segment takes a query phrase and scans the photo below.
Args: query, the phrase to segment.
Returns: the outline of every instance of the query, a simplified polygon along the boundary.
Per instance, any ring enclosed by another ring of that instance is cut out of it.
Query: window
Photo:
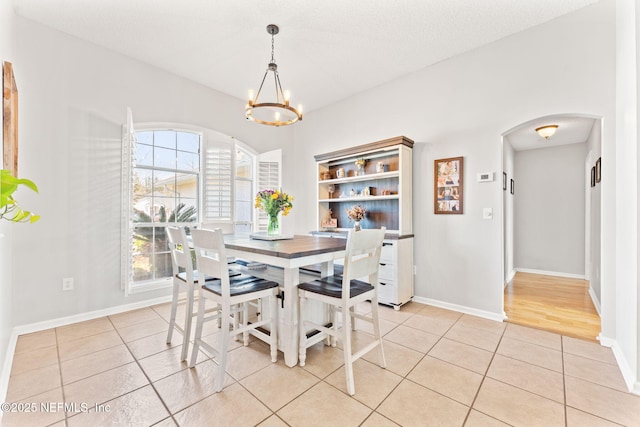
[[[146,129],[134,130],[132,114],[129,110],[123,136],[122,223],[122,286],[126,293],[134,293],[169,286],[172,268],[165,230],[167,225],[193,225],[197,223],[220,223],[233,225],[236,233],[251,232],[254,227],[254,208],[256,153],[248,147],[228,136],[204,129],[198,131],[169,129],[167,125],[148,125]]]
[[[147,124],[136,132],[134,128],[132,110],[127,110],[127,123],[123,127],[122,156],[121,285],[126,294],[135,293],[170,286],[172,268],[165,230],[167,225],[193,225],[197,223],[216,223],[232,225],[236,233],[246,233],[262,229],[257,224],[257,210],[253,207],[256,188],[279,188],[282,151],[276,150],[258,155],[254,150],[231,137],[211,130],[172,124]],[[264,172],[256,173],[258,167]]]
[[[253,177],[255,156],[245,149],[236,145],[235,176],[235,233],[248,233],[252,231],[253,216],[254,210],[254,194],[255,194]]]
[[[132,194],[133,280],[134,284],[142,283],[168,277],[172,274],[171,258],[168,249],[165,227],[172,224],[187,225],[198,221],[199,209],[199,187],[201,135],[197,133],[173,130],[151,130],[135,132],[135,162],[132,169]]]

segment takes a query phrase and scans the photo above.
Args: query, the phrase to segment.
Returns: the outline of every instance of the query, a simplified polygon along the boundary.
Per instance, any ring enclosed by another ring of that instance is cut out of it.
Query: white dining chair
[[[181,355],[181,360],[186,360],[188,352],[192,321],[194,314],[193,308],[195,288],[199,281],[201,276],[194,266],[193,260],[186,234],[185,227],[180,227],[171,226],[166,228],[171,255],[172,262],[173,284],[173,288],[171,308],[166,344],[171,344],[173,332],[175,328],[183,334],[183,339]],[[186,297],[184,327],[176,323],[177,308],[180,302],[179,295],[182,290],[186,291]],[[204,278],[207,280],[212,278]]]
[[[272,363],[277,361],[277,297],[279,290],[279,283],[244,274],[230,277],[227,262],[223,233],[221,229],[209,230],[197,229],[192,231],[193,246],[196,254],[196,260],[200,274],[218,278],[217,280],[207,281],[199,288],[198,311],[194,343],[189,366],[194,368],[200,346],[217,357],[218,371],[214,387],[216,392],[223,390],[228,355],[229,339],[239,334],[243,334],[245,347],[249,343],[248,338],[249,333],[269,344]],[[203,326],[205,322],[221,319],[221,329],[218,350],[202,339]],[[269,316],[263,316],[253,322],[249,322],[248,303],[252,300],[269,298]],[[207,299],[215,301],[218,306],[209,314],[204,311]],[[234,327],[233,321],[241,317],[239,326]],[[241,316],[230,316],[235,312],[241,312]],[[268,325],[269,331],[263,328]]]
[[[222,230],[223,234],[227,235],[234,234],[235,230],[234,224],[230,222],[225,222],[218,221],[214,222],[202,222],[198,228],[203,229],[207,229],[211,230],[219,228]]]
[[[386,365],[379,323],[378,306],[378,270],[384,235],[386,230],[383,226],[381,229],[371,229],[356,231],[351,229],[348,233],[342,276],[330,276],[299,284],[298,291],[300,300],[299,317],[299,365],[305,366],[307,348],[327,338],[331,338],[331,342],[335,343],[335,338],[343,341],[347,389],[350,396],[355,394],[353,363],[363,355],[375,348],[379,348],[380,366],[385,369]],[[308,299],[316,300],[332,306],[334,313],[331,326],[321,325],[304,319]],[[352,352],[351,336],[353,323],[357,319],[372,322],[375,340],[355,353]],[[371,300],[371,317],[365,316],[355,311],[355,305],[366,300]],[[368,277],[368,281],[358,280]],[[306,333],[311,327],[312,333]],[[339,318],[341,322],[340,328],[338,322]]]

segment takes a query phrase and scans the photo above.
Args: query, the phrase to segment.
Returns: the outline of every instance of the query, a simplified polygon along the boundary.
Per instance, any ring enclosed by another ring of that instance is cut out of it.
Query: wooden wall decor
[[[4,61],[3,64],[3,164],[2,168],[11,171],[14,176],[18,176],[18,92],[11,62]]]

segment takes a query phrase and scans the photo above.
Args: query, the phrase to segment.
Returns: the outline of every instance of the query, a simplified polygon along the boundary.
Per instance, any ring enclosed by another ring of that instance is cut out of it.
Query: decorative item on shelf
[[[329,187],[328,185],[327,190],[329,194],[329,198],[333,198],[333,194],[335,191],[335,185],[333,184],[329,184]]]
[[[273,24],[267,25],[267,31],[271,36],[271,60],[263,77],[262,82],[255,97],[253,91],[249,91],[249,98],[245,110],[247,119],[251,120],[258,123],[273,126],[282,126],[292,124],[302,119],[302,107],[299,105],[297,109],[290,105],[290,96],[288,91],[283,91],[279,77],[278,69],[274,57],[274,36],[279,33],[279,27]],[[274,81],[275,87],[275,99],[260,103],[258,101],[262,91],[265,81],[269,82]],[[266,79],[269,72],[273,72],[273,78]]]
[[[325,217],[322,222],[322,228],[327,231],[334,230],[337,228],[337,219],[331,217],[332,213],[332,209],[328,209],[328,210]]]
[[[368,186],[363,189],[362,194],[364,196],[369,196],[371,195],[371,191],[370,186],[369,188]]]
[[[386,195],[390,195],[391,193],[392,192],[388,189],[384,189],[380,191],[383,196]]]
[[[357,232],[361,229],[360,223],[364,218],[366,213],[366,209],[360,205],[356,205],[346,209],[346,212],[350,222],[354,220],[354,227]]]
[[[322,173],[322,178],[323,180],[327,180],[331,179],[331,175],[330,171],[327,170]]]
[[[344,168],[338,168],[336,172],[336,177],[339,178],[344,178],[345,176],[345,172]]]
[[[354,197],[356,194],[353,188],[352,190],[351,188],[350,193],[350,197]]]
[[[366,161],[362,156],[355,161],[355,165],[357,169],[356,172],[356,176],[361,176],[365,174],[364,165],[365,167]]]
[[[294,198],[280,190],[265,189],[257,193],[255,200],[255,207],[264,211],[269,216],[267,235],[272,236],[276,236],[280,234],[279,214],[281,213],[286,217],[293,206],[292,202]]]

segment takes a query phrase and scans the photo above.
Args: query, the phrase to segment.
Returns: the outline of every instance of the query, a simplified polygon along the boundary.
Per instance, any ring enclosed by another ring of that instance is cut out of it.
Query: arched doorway
[[[503,276],[505,287],[505,312],[509,321],[595,341],[600,331],[599,307],[600,303],[600,186],[598,182],[591,184],[591,169],[595,167],[601,152],[602,123],[599,117],[580,114],[561,114],[540,117],[518,125],[503,134]],[[557,132],[546,140],[536,133],[536,128],[551,124],[558,125]]]

